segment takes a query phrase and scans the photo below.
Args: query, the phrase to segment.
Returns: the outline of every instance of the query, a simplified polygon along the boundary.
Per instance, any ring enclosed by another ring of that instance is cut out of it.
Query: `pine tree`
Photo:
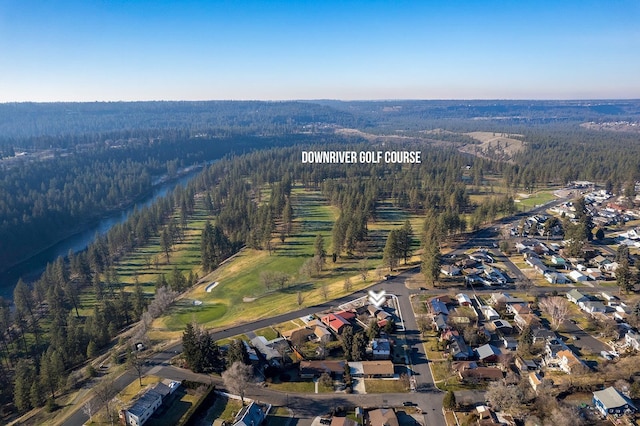
[[[398,244],[399,240],[398,236],[399,232],[396,230],[391,230],[389,234],[384,248],[383,257],[383,261],[384,265],[388,267],[391,272],[398,267],[399,259],[399,255]]]

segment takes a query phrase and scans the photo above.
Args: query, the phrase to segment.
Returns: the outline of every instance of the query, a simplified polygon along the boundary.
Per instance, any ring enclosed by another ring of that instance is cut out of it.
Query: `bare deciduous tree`
[[[111,401],[116,396],[117,392],[114,380],[112,377],[107,376],[94,388],[94,392],[100,405],[104,405],[107,414],[107,418],[110,423],[113,423],[113,417]]]
[[[550,316],[551,324],[554,330],[558,330],[559,326],[565,321],[568,315],[570,306],[569,302],[566,298],[559,296],[552,296],[540,300],[539,305],[541,310]]]
[[[88,416],[89,418],[89,422],[92,422],[93,415],[94,415],[97,409],[97,404],[95,400],[91,399],[85,403],[82,407],[82,412]]]
[[[253,367],[240,362],[236,361],[221,375],[226,388],[233,393],[237,394],[241,397],[242,405],[244,405],[244,396],[247,389],[253,384],[254,380]]]

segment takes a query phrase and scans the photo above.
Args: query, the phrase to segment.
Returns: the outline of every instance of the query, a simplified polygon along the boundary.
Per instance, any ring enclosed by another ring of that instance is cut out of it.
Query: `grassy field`
[[[148,426],[172,426],[178,424],[180,420],[184,417],[192,406],[197,403],[203,394],[192,390],[188,391],[182,387],[176,391],[170,406],[164,410],[157,413],[149,419]]]
[[[207,415],[205,419],[211,422],[216,419],[220,419],[224,420],[228,422],[233,422],[236,414],[241,410],[242,406],[241,401],[233,399],[229,399],[224,397],[217,397],[214,403],[213,407]]]
[[[364,379],[365,387],[367,393],[399,393],[408,392],[408,391],[400,380],[392,380],[370,379]]]
[[[531,195],[524,197],[520,193],[516,201],[519,205],[519,209],[531,209],[538,205],[541,205],[557,198],[553,195],[553,191],[549,190],[550,191],[541,191]]]
[[[326,252],[331,253],[331,230],[339,210],[327,204],[318,192],[295,188],[292,193],[295,215],[294,234],[283,242],[273,240],[275,248],[271,255],[265,250],[244,249],[230,262],[226,263],[211,274],[199,285],[190,290],[185,296],[166,316],[159,319],[154,323],[154,338],[178,337],[186,323],[195,320],[206,327],[213,328],[237,324],[252,319],[264,318],[302,307],[313,305],[342,296],[372,284],[376,278],[374,271],[381,261],[381,251],[388,231],[402,225],[407,218],[412,221],[414,228],[418,228],[420,220],[417,216],[413,217],[389,204],[384,205],[375,223],[370,226],[370,233],[375,249],[366,259],[342,257],[334,264],[329,257],[321,275],[311,279],[300,276],[299,271],[303,263],[312,256],[315,237],[319,234],[324,237]],[[287,274],[292,278],[284,288],[265,288],[261,282],[260,275],[262,271],[279,271]],[[209,293],[205,292],[206,284],[217,280],[219,285]],[[359,273],[363,266],[370,270],[364,282]],[[348,276],[353,289],[347,291],[343,282]],[[202,306],[193,306],[195,300],[202,301]],[[298,305],[298,292],[302,303]],[[276,334],[272,331],[267,337]]]

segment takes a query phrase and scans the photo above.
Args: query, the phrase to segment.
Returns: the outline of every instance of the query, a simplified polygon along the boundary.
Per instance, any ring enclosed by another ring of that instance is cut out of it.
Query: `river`
[[[95,223],[85,230],[70,236],[26,260],[13,266],[0,274],[0,296],[7,298],[13,298],[13,290],[19,278],[29,282],[36,280],[46,268],[47,263],[53,262],[60,256],[66,256],[71,249],[76,253],[87,248],[90,243],[94,241],[96,234],[104,234],[115,225],[125,221],[130,214],[136,209],[141,209],[152,204],[155,200],[168,194],[179,185],[185,185],[201,171],[202,166],[189,169],[177,178],[172,180],[160,179],[158,184],[154,186],[150,194],[124,210],[112,214]]]

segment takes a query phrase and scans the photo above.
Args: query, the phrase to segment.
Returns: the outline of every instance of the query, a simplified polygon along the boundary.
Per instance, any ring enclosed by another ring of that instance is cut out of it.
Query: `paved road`
[[[424,349],[420,339],[410,300],[410,292],[405,285],[405,281],[419,272],[416,268],[393,279],[375,284],[369,288],[377,291],[384,290],[397,296],[405,323],[407,343],[410,349],[410,360],[416,376],[418,393],[353,395],[341,394],[285,394],[265,388],[254,388],[247,396],[278,405],[289,405],[298,416],[304,417],[321,415],[340,405],[357,405],[366,407],[387,406],[400,406],[405,401],[413,401],[424,411],[427,426],[444,426],[445,422],[441,411],[442,403],[442,394],[435,388]],[[213,339],[218,340],[233,336],[323,311],[366,295],[368,288],[346,297],[312,307],[249,323],[212,332]],[[186,370],[169,366],[169,360],[182,350],[182,345],[178,343],[170,346],[152,356],[143,370],[143,374],[158,374],[163,377],[176,380],[186,379],[216,382],[216,386],[223,387],[220,379],[205,375],[199,375]],[[89,419],[78,406],[77,411],[64,422],[64,426],[80,426]],[[133,373],[125,373],[116,380],[116,389],[123,389],[137,378]]]

